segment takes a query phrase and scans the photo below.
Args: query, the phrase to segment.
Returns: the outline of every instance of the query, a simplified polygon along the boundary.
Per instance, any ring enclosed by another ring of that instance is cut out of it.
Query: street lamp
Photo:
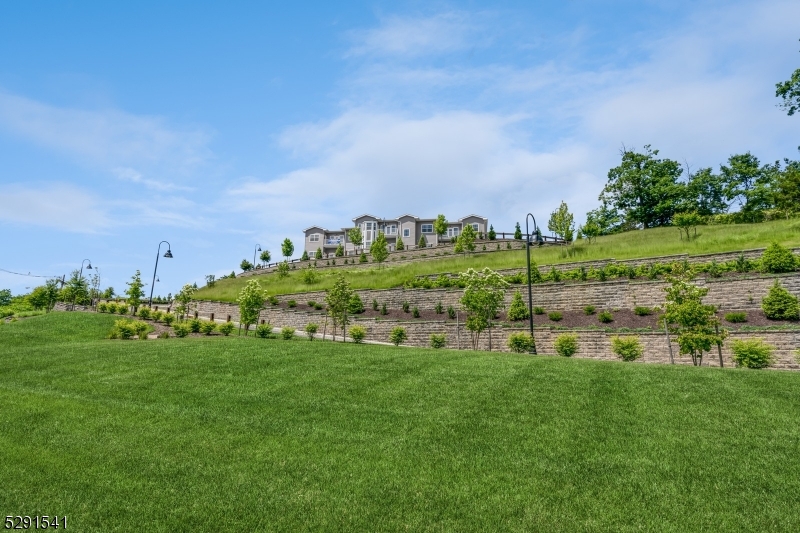
[[[168,244],[168,249],[163,256],[166,258],[173,258],[171,251],[171,244],[167,241],[161,241],[158,246],[153,278],[153,282],[151,285],[151,289],[149,301],[149,307],[152,308],[152,304],[153,292],[156,280],[156,275],[159,257],[160,255],[160,248],[161,244],[166,243]]]
[[[254,250],[254,257],[253,264],[253,268],[255,268],[256,264],[256,252],[258,252],[262,251],[260,244],[257,244]]]
[[[80,271],[79,276],[79,283],[82,279],[82,272],[84,267],[84,263],[88,261],[89,263],[87,267],[86,266],[87,270],[93,269],[92,268],[91,261],[88,259],[84,259],[82,262]],[[78,295],[76,294],[73,295],[72,310],[74,311],[76,296]]]
[[[531,233],[528,224],[528,218],[532,219],[534,227],[536,244],[541,244],[543,241],[534,217],[531,213],[528,213],[526,217],[526,248],[528,285],[529,305],[529,320],[530,334],[533,341],[533,346],[530,354],[537,354],[534,334],[532,300],[532,282],[530,256],[530,247],[534,244],[531,240]]]

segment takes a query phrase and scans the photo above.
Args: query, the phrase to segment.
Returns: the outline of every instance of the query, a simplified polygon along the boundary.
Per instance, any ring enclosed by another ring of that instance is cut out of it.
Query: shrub
[[[452,305],[447,307],[447,314],[449,319],[455,319],[456,317],[456,311]]]
[[[235,328],[234,324],[231,322],[226,322],[221,324],[216,328],[225,336],[227,336],[231,334]]]
[[[353,293],[348,303],[347,312],[351,314],[359,314],[364,312],[365,310],[363,303],[360,297],[357,293],[353,292]]]
[[[602,323],[609,323],[613,321],[613,316],[611,312],[607,311],[602,311],[602,312],[598,314],[598,320]]]
[[[314,307],[316,311],[317,310],[322,310],[324,307],[322,303],[316,303]]]
[[[596,309],[595,306],[591,305],[588,305],[583,308],[585,315],[589,316],[594,314]]]
[[[115,320],[113,328],[109,334],[109,338],[114,339],[122,339],[126,340],[132,338],[136,331],[133,322],[125,319]]]
[[[577,334],[573,334],[565,333],[557,337],[554,343],[554,347],[557,354],[561,356],[570,357],[576,353],[578,348],[577,339]]]
[[[430,334],[430,346],[435,349],[445,348],[446,344],[446,334]]]
[[[389,336],[389,341],[398,346],[404,342],[407,338],[407,334],[406,329],[400,326],[397,326],[392,329]]]
[[[312,300],[311,300],[307,302],[307,305],[312,308],[314,308],[316,306],[316,302]]]
[[[534,306],[533,309],[533,313],[536,315],[541,315],[545,314],[545,309],[542,307],[538,306]]]
[[[117,314],[121,315],[125,315],[128,314],[128,308],[127,304],[118,304],[117,307]]]
[[[138,312],[138,316],[143,319],[149,319],[151,316],[151,311],[149,308],[145,307],[141,307]]]
[[[385,316],[386,315],[388,314],[387,306],[385,302],[381,305],[381,307],[380,314]]]
[[[291,340],[294,336],[295,332],[295,328],[289,327],[283,327],[281,330],[281,337],[285,340]]]
[[[737,366],[748,368],[757,369],[764,368],[770,365],[774,360],[774,347],[768,344],[764,343],[762,339],[747,339],[743,340],[734,340],[732,344],[732,357]]]
[[[643,347],[637,336],[632,336],[624,337],[616,336],[611,338],[612,346],[612,351],[624,361],[633,361],[643,356]]]
[[[314,336],[318,330],[318,324],[314,323],[309,323],[305,326],[304,330],[307,335],[309,339],[309,341],[313,341]]]
[[[634,311],[637,316],[646,316],[651,315],[653,311],[651,308],[642,306],[636,306],[634,310]]]
[[[551,312],[548,314],[548,318],[552,321],[557,322],[562,320],[563,316],[561,312]]]
[[[264,339],[272,337],[272,326],[268,323],[263,323],[265,324],[260,324],[256,327],[255,332],[256,336],[260,338],[264,338]]]
[[[378,311],[379,309],[379,305],[376,299],[373,299],[372,304],[372,308],[374,311]]]
[[[189,320],[188,323],[190,329],[192,333],[199,333],[202,323],[202,321],[196,318]]]
[[[107,312],[111,314],[115,314],[117,311],[117,304],[112,302],[107,304],[106,303]]]
[[[174,322],[175,318],[174,314],[168,313],[164,313],[163,320],[166,325],[169,326]]]
[[[747,316],[746,312],[732,312],[724,315],[725,321],[732,323],[742,323],[747,322]]]
[[[102,313],[106,313],[108,311],[108,307],[106,303],[99,303],[97,307],[98,312]]]
[[[367,263],[368,261],[368,259],[365,253],[363,251],[360,256],[359,261],[361,263]]]
[[[350,335],[355,343],[362,343],[366,336],[366,330],[363,326],[355,325],[350,328]]]
[[[442,314],[444,313],[444,309],[443,305],[441,301],[439,301],[435,306],[435,310],[436,314]]]
[[[797,260],[792,252],[774,241],[762,254],[761,263],[762,269],[766,272],[772,273],[793,272],[797,267]]]
[[[152,312],[151,315],[152,320],[156,322],[160,322],[164,316],[164,312],[158,310]]]
[[[406,300],[404,303],[403,301],[402,308],[403,312],[409,313],[410,306],[408,302]]]
[[[216,328],[216,324],[212,321],[203,321],[200,327],[200,332],[206,335],[210,335]]]
[[[415,306],[412,310],[412,316],[415,318],[419,318],[420,316],[420,312],[418,308],[418,307]]]
[[[185,323],[186,322],[182,322],[174,325],[173,330],[176,336],[182,338],[187,337],[191,330],[189,324]]]
[[[168,331],[162,331],[158,336],[159,339],[168,339],[170,336]]]
[[[297,302],[294,300],[288,300],[287,303],[287,307],[290,308],[296,308],[297,306]]]
[[[774,284],[770,289],[768,294],[762,301],[762,308],[767,318],[779,320],[796,320],[800,319],[800,307],[797,297],[793,295],[779,284],[777,279]]]
[[[274,306],[275,306],[279,305],[279,301],[277,297],[273,295],[267,299],[270,304]]]
[[[534,341],[529,333],[519,332],[518,333],[514,333],[509,336],[507,344],[513,353],[528,353],[534,348]]]
[[[521,292],[518,289],[514,294],[507,314],[507,318],[512,321],[524,320],[529,318],[529,311],[523,300]]]

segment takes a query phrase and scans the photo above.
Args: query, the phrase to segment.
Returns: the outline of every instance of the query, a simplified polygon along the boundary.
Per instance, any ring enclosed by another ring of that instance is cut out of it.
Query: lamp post
[[[88,261],[89,263],[87,267],[86,266],[87,270],[93,269],[92,268],[91,261],[88,259],[84,259],[82,262],[80,271],[79,276],[79,283],[82,279],[82,272],[84,267],[84,263]],[[76,294],[73,295],[72,310],[74,311],[76,296],[78,295]]]
[[[536,242],[537,244],[541,243],[541,237],[534,216],[529,212],[526,217],[526,248],[527,266],[529,305],[529,320],[530,334],[533,341],[533,346],[530,353],[535,354],[537,353],[534,335],[532,301],[532,282],[530,256],[530,247],[532,246],[531,237],[531,233],[529,229],[528,222],[529,218],[533,220],[534,229],[536,236]]]
[[[167,241],[161,241],[158,246],[153,278],[153,282],[151,285],[151,290],[149,300],[149,307],[152,308],[152,302],[154,286],[155,286],[157,268],[160,252],[160,248],[161,244],[166,243],[168,244],[168,249],[163,256],[166,258],[172,258],[173,256],[171,252],[171,244]]]
[[[256,262],[256,252],[258,252],[262,251],[260,244],[257,244],[254,250],[254,254],[253,267],[255,270]]]

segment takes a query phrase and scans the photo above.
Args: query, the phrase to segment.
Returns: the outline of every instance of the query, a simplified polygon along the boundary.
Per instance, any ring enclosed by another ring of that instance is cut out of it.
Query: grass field
[[[102,315],[55,313],[0,326],[0,510],[4,515],[66,515],[75,531],[624,531],[799,531],[800,519],[800,374],[597,362],[582,360],[296,341],[229,338],[128,341],[102,340],[115,318]]]
[[[571,255],[566,258],[561,247],[543,247],[532,250],[532,259],[540,265],[577,261],[612,258],[617,260],[688,253],[697,254],[732,251],[765,247],[773,241],[792,247],[800,246],[800,220],[794,219],[752,224],[705,226],[698,228],[698,237],[691,241],[681,240],[676,228],[659,228],[630,232],[598,238],[596,242],[589,245],[584,242],[576,244]],[[270,294],[276,295],[328,289],[332,286],[335,273],[344,272],[352,287],[382,289],[402,286],[404,282],[419,275],[463,271],[470,267],[478,268],[489,267],[495,269],[525,267],[525,250],[512,250],[469,257],[451,256],[446,258],[395,265],[389,264],[382,268],[322,269],[320,282],[310,286],[302,282],[299,272],[293,270],[287,278],[279,279],[274,273],[256,277]],[[213,288],[203,288],[196,293],[196,299],[234,301],[240,290],[253,277],[219,280]]]

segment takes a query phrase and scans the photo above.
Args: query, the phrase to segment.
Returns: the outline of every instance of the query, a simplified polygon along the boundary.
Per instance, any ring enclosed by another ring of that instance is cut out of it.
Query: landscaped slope
[[[691,241],[681,240],[677,228],[657,228],[602,237],[592,244],[580,242],[571,247],[571,253],[567,256],[561,247],[545,247],[532,249],[531,258],[540,265],[599,259],[626,259],[652,257],[684,253],[697,254],[734,251],[765,247],[775,240],[788,248],[800,246],[800,219],[751,224],[703,226],[698,229],[698,236]],[[478,268],[488,267],[493,269],[525,267],[525,251],[518,249],[471,256],[450,256],[440,259],[398,264],[388,264],[381,268],[349,268],[321,269],[319,282],[313,285],[304,284],[299,270],[294,270],[285,278],[280,278],[274,273],[256,277],[272,296],[331,288],[335,273],[343,272],[353,288],[385,289],[400,286],[417,276],[448,272],[459,272],[471,267]],[[197,299],[233,301],[250,277],[218,280],[214,287],[201,288],[195,295]]]
[[[570,531],[581,530],[730,531],[799,530],[800,485],[800,374],[672,367],[314,342],[235,338],[116,341],[100,340],[112,317],[60,313],[0,326],[0,506],[8,514],[66,514],[77,531],[273,530],[390,531]],[[77,328],[84,332],[65,341],[58,337]]]

